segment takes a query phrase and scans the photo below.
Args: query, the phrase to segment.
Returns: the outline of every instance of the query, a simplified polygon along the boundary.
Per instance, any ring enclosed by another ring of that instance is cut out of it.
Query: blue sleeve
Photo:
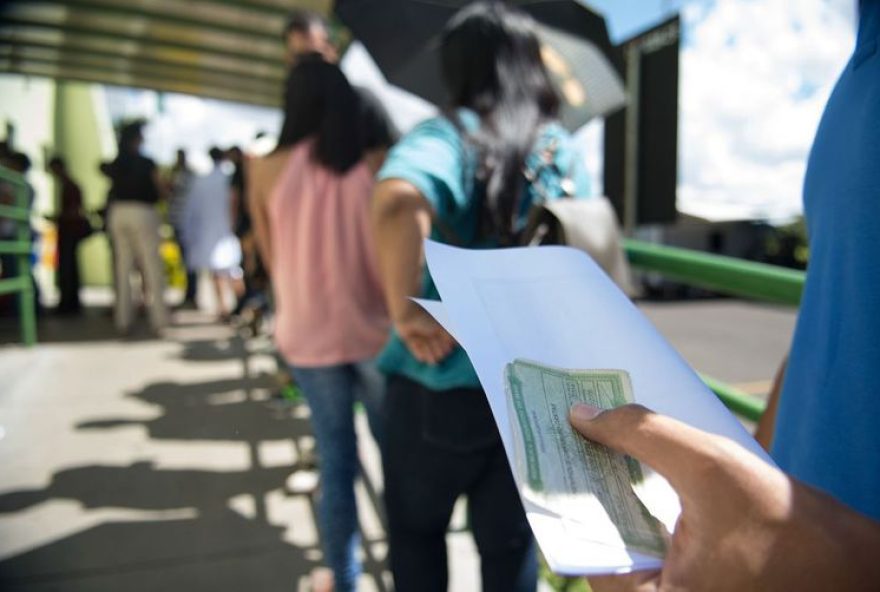
[[[438,117],[423,122],[407,134],[391,149],[383,166],[377,176],[377,180],[400,179],[408,182],[415,186],[434,208],[438,216],[446,217],[454,211],[466,206],[470,198],[470,191],[465,185],[467,177],[463,171],[464,149],[459,133],[447,119]]]

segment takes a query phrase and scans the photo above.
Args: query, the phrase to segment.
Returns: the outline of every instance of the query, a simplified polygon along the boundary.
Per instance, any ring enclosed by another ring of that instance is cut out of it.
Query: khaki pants
[[[127,331],[131,326],[133,318],[131,276],[136,261],[144,277],[148,299],[150,322],[154,329],[160,329],[168,323],[168,313],[163,299],[164,289],[164,277],[159,251],[159,220],[156,210],[151,206],[140,202],[115,202],[111,207],[108,224],[113,243],[115,270],[115,282],[116,292],[114,316],[116,327],[122,331]]]

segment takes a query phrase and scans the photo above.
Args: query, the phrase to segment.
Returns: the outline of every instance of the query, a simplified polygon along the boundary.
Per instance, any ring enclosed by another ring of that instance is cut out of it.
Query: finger
[[[430,343],[430,347],[431,355],[434,361],[434,363],[438,363],[444,359],[447,353],[444,348],[443,344],[439,341],[433,339]]]
[[[449,354],[457,345],[456,340],[444,329],[442,332],[443,343],[444,347],[444,355]]]
[[[423,339],[419,338],[408,337],[403,339],[407,347],[415,358],[419,361],[423,363],[433,364],[433,357],[430,351],[425,347]]]
[[[437,362],[437,358],[432,349],[430,342],[422,341],[421,344],[421,361],[430,365],[435,365]]]
[[[450,354],[457,344],[453,337],[446,331],[438,325],[437,331],[432,336],[432,342],[435,354],[439,361],[445,358]]]
[[[452,350],[454,346],[454,342],[450,336],[446,332],[441,330],[432,336],[431,340],[431,346],[432,352],[438,362],[446,358]]]
[[[675,489],[689,491],[689,486],[702,475],[701,469],[714,467],[718,461],[720,445],[718,437],[687,425],[669,417],[657,414],[639,405],[627,405],[609,410],[603,410],[584,404],[577,404],[571,408],[570,423],[583,436],[640,460],[668,479]]]

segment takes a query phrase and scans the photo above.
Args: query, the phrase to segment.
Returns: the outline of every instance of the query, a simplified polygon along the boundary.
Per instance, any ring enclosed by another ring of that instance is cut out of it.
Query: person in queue
[[[292,66],[306,56],[317,56],[331,63],[338,63],[338,52],[331,40],[326,21],[319,14],[305,10],[294,10],[290,15],[284,31],[285,54],[287,63]],[[363,127],[364,139],[367,145],[375,147],[368,152],[369,166],[377,170],[384,160],[387,150],[397,141],[399,134],[387,111],[381,102],[368,88],[353,86],[358,100],[356,104],[359,111]],[[378,150],[381,146],[386,150]]]
[[[189,187],[196,175],[189,165],[186,151],[182,148],[177,148],[175,157],[175,161],[168,173],[166,180],[166,193],[168,197],[168,220],[174,232],[174,237],[186,270],[186,284],[182,306],[196,308],[198,280],[197,272],[186,265],[186,241],[184,235],[183,219]]]
[[[388,376],[384,465],[391,569],[398,592],[446,590],[448,580],[445,536],[456,499],[467,495],[471,529],[481,558],[482,589],[488,592],[535,590],[536,560],[532,535],[484,391],[466,354],[432,318],[410,299],[411,295],[437,299],[438,294],[423,263],[423,237],[473,248],[511,246],[524,224],[529,205],[539,198],[552,199],[566,197],[573,184],[575,196],[589,195],[587,173],[569,135],[556,121],[560,102],[542,60],[533,20],[519,10],[500,2],[476,2],[452,17],[441,39],[442,74],[452,102],[446,114],[423,122],[393,147],[379,175],[372,208],[381,272],[394,332],[378,361]],[[543,171],[529,181],[528,169]],[[554,166],[540,166],[549,158]]]
[[[316,56],[300,60],[287,79],[284,122],[275,151],[264,158],[251,160],[248,172],[248,200],[257,243],[271,279],[276,310],[274,334],[277,347],[307,399],[317,444],[321,485],[318,520],[325,562],[333,574],[317,569],[312,575],[312,590],[354,591],[361,568],[356,556],[359,540],[354,485],[359,469],[353,403],[362,401],[374,437],[381,443],[383,379],[372,361],[387,339],[389,323],[375,262],[373,238],[369,223],[369,205],[374,173],[367,164],[370,147],[365,141],[355,93],[338,67]]]
[[[859,26],[856,47],[828,101],[809,156],[804,184],[804,201],[811,255],[801,307],[781,393],[774,396],[757,436],[769,449],[780,469],[773,468],[735,444],[633,405],[604,412],[580,405],[571,411],[571,424],[586,437],[633,456],[666,476],[681,498],[682,510],[662,571],[589,579],[594,590],[716,590],[874,591],[880,589],[880,436],[876,425],[880,404],[875,380],[880,363],[880,270],[875,249],[880,239],[880,57],[880,1],[862,0],[859,4]]]
[[[82,240],[91,233],[91,226],[83,211],[83,197],[80,187],[69,174],[65,161],[60,156],[55,156],[48,163],[48,170],[58,184],[58,214],[55,220],[57,227],[57,246],[58,258],[57,283],[61,299],[55,311],[60,314],[77,314],[81,311],[80,292],[80,279],[78,257],[78,248]]]
[[[114,307],[114,319],[118,331],[124,335],[131,333],[134,313],[132,299],[131,274],[136,264],[143,274],[149,298],[147,302],[151,327],[156,334],[161,333],[168,324],[169,318],[164,299],[165,278],[159,251],[159,217],[156,208],[163,188],[154,162],[140,153],[143,141],[142,129],[145,122],[135,121],[124,126],[120,131],[118,156],[105,169],[112,182],[110,193],[112,197],[108,206],[108,228],[111,236],[114,254],[114,278],[116,295]]]
[[[314,12],[302,9],[296,9],[291,12],[289,16],[283,32],[282,39],[285,45],[285,60],[288,66],[292,67],[296,65],[302,57],[311,54],[317,54],[323,57],[328,62],[335,63],[338,59],[338,52],[331,41],[328,29],[324,20],[321,16]]]
[[[228,293],[240,294],[241,280],[241,251],[239,243],[233,232],[233,200],[229,182],[229,177],[223,169],[225,154],[223,150],[215,146],[209,149],[209,156],[214,166],[208,174],[194,176],[188,185],[182,220],[183,241],[187,268],[199,272],[209,272],[214,288],[216,308],[221,321],[229,321],[229,308],[225,300]]]

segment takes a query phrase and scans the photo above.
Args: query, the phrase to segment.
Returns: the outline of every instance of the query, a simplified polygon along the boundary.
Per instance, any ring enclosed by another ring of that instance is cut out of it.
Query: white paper
[[[465,348],[486,392],[509,459],[513,458],[511,425],[508,418],[503,379],[504,365],[518,357],[564,368],[616,368],[629,372],[636,402],[704,430],[731,438],[772,465],[771,459],[644,316],[585,253],[564,247],[547,247],[494,250],[465,250],[426,240],[427,263],[443,302],[419,301]],[[584,575],[622,572],[660,567],[661,562],[655,558],[590,542],[588,529],[526,503],[527,516],[552,569],[558,573]],[[638,493],[652,513],[672,529],[680,510],[675,495],[663,478],[653,474]]]

